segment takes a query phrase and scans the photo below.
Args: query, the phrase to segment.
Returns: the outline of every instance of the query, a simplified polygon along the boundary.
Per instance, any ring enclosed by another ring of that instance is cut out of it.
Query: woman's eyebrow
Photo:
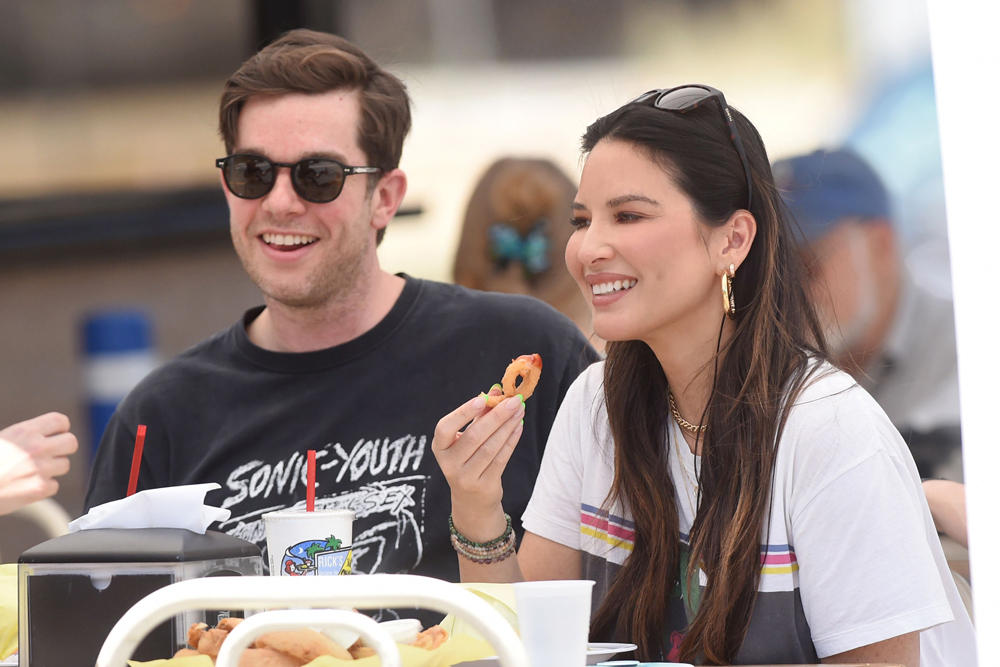
[[[575,210],[588,211],[587,207],[583,204],[578,202],[574,202],[572,205],[572,209]]]
[[[606,204],[607,208],[614,208],[626,203],[637,202],[642,202],[657,206],[660,206],[659,202],[643,195],[635,194],[626,194],[608,200]]]

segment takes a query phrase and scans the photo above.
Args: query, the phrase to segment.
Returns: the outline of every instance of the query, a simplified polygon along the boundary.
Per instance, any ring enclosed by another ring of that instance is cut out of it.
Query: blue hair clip
[[[527,277],[532,278],[550,268],[549,254],[550,242],[545,230],[548,224],[547,219],[540,219],[532,229],[522,236],[514,227],[505,223],[495,223],[488,229],[489,249],[491,259],[499,269],[505,269],[511,261],[521,263]]]

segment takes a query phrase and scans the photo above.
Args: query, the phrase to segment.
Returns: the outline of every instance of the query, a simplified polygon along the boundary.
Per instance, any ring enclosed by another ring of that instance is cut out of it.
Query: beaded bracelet
[[[511,518],[508,514],[504,513],[506,524],[506,528],[502,535],[495,539],[484,543],[478,543],[470,540],[456,530],[453,521],[453,515],[450,514],[448,521],[450,533],[462,543],[471,547],[476,547],[485,548],[492,547],[506,541],[513,532],[512,522]]]
[[[451,536],[451,541],[453,546],[458,553],[465,558],[477,564],[483,564],[500,563],[516,553],[516,535],[512,533],[506,542],[488,549],[474,549],[467,546],[458,540],[455,536]]]
[[[484,543],[474,542],[458,532],[454,525],[452,516],[449,516],[449,527],[452,545],[459,554],[469,560],[478,564],[489,564],[505,560],[516,552],[516,535],[513,530],[511,518],[505,513],[505,517],[507,525],[503,534],[497,538]]]

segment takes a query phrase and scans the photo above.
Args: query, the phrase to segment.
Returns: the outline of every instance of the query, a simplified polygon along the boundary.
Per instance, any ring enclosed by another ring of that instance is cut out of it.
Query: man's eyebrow
[[[660,206],[660,203],[646,196],[637,194],[626,194],[608,200],[606,204],[607,208],[614,208],[626,203],[637,202],[642,202],[657,206]]]

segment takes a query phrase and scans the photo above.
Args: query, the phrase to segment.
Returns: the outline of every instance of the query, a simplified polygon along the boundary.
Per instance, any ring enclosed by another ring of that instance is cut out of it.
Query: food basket
[[[495,650],[502,667],[530,667],[524,647],[514,630],[496,610],[472,593],[452,584],[431,578],[412,575],[365,575],[298,578],[282,577],[244,577],[239,579],[223,578],[183,581],[160,589],[143,598],[124,614],[108,635],[97,658],[96,667],[125,667],[133,652],[147,634],[165,620],[192,609],[242,608],[247,609],[268,609],[292,607],[305,616],[307,625],[319,626],[339,623],[343,617],[328,615],[329,608],[377,609],[391,607],[418,607],[459,616],[476,629]],[[252,617],[233,632],[254,621],[248,630],[243,630],[227,654],[218,656],[236,664],[240,650],[250,644],[252,637],[277,623],[285,623],[294,617],[267,612]],[[392,653],[371,627],[365,624],[366,632],[356,631],[371,641],[383,660],[392,659]]]

